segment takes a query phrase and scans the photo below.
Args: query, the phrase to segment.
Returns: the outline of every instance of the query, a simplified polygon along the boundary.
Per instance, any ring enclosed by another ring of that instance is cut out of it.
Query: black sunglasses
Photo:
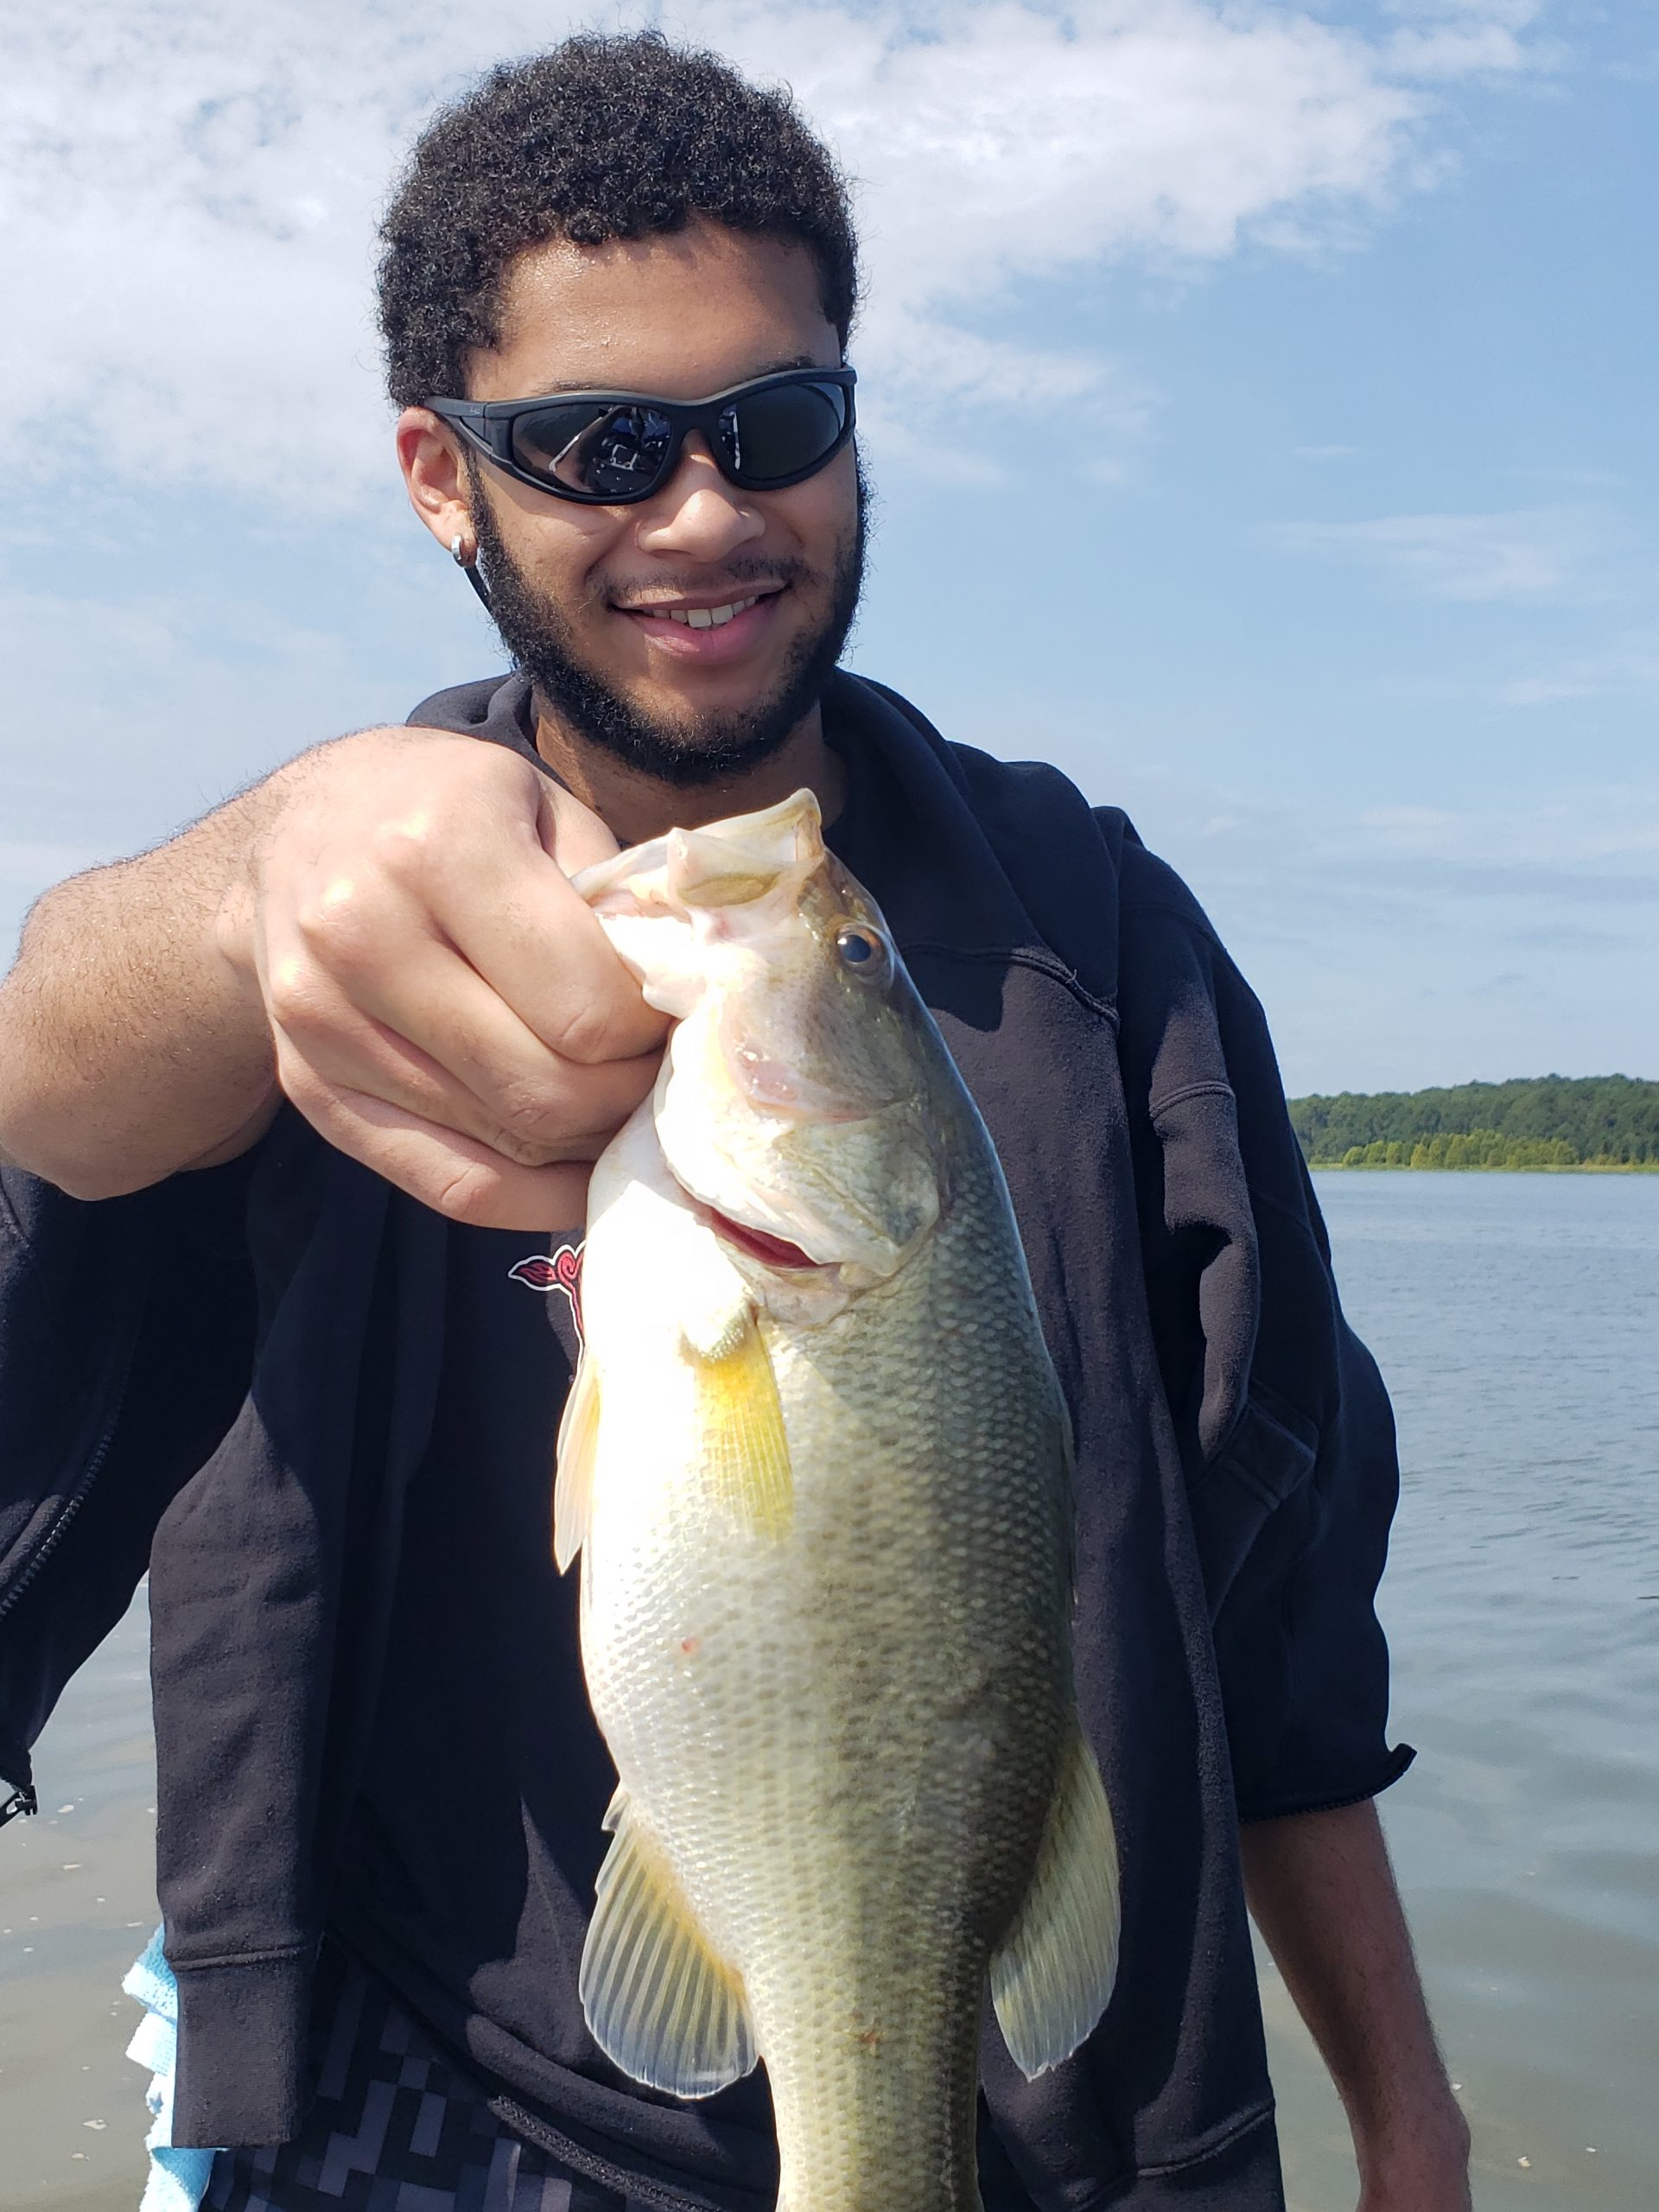
[[[723,476],[742,489],[779,490],[807,479],[826,466],[844,446],[855,428],[852,368],[788,370],[758,378],[692,403],[616,392],[567,393],[532,399],[487,403],[439,397],[424,402],[499,467],[521,482],[571,501],[607,505],[636,503],[653,496],[673,474],[687,434],[700,429]]]

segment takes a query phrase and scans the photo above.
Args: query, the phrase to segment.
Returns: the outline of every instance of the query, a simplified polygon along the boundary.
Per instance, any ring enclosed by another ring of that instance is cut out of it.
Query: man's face
[[[619,508],[582,506],[535,490],[468,458],[481,563],[503,639],[573,735],[601,746],[651,775],[683,785],[723,778],[774,751],[811,710],[852,621],[861,569],[863,501],[851,446],[812,479],[775,493],[744,491],[722,478],[700,433],[690,435],[671,479],[649,501]],[[698,222],[677,234],[583,248],[556,240],[525,252],[509,273],[501,342],[469,363],[468,397],[486,400],[533,397],[563,387],[695,399],[782,367],[838,365],[837,335],[824,316],[812,264],[804,250]],[[689,626],[673,611],[745,608],[716,626]]]

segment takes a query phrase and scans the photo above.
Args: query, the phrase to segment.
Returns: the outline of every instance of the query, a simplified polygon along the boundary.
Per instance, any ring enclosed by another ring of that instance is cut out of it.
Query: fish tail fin
[[[1028,2080],[1060,2063],[1090,2034],[1106,2008],[1116,1975],[1120,1920],[1118,1862],[1111,1813],[1095,1761],[1074,1712],[1069,1720],[1054,1793],[1030,1887],[990,1966],[994,2006],[1011,2056]]]

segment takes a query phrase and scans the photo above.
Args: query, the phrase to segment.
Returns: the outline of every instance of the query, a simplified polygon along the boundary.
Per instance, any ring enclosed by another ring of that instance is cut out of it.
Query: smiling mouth
[[[762,600],[779,596],[786,587],[779,586],[770,589],[716,606],[694,606],[683,604],[641,604],[620,607],[619,611],[646,620],[669,620],[694,630],[721,627],[760,603]]]

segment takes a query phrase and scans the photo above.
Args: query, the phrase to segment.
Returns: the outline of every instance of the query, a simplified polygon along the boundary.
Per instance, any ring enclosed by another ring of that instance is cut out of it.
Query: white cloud
[[[9,396],[0,440],[8,463],[48,475],[75,463],[134,485],[201,483],[308,513],[353,500],[385,467],[375,343],[367,314],[374,211],[421,118],[486,62],[553,41],[575,16],[527,0],[490,0],[463,13],[433,0],[385,7],[290,0],[134,9],[128,0],[46,0],[8,29],[7,78],[0,89],[0,165],[10,183],[0,238],[0,371]],[[1116,256],[1193,264],[1229,254],[1246,233],[1293,246],[1433,176],[1436,86],[1450,77],[1524,67],[1526,9],[1493,0],[1365,36],[1298,9],[1192,0],[1103,0],[1069,16],[1033,0],[961,6],[686,0],[668,27],[717,46],[761,75],[786,78],[857,176],[871,278],[860,358],[885,387],[870,421],[925,441],[967,410],[1038,390],[1098,401],[1103,444],[1132,439],[1147,404],[1131,371],[981,326],[1033,285],[1078,280]]]
[[[1388,43],[1389,60],[1403,75],[1416,82],[1456,79],[1488,73],[1507,74],[1520,66],[1521,47],[1514,30],[1501,22],[1461,21],[1419,30],[1400,32]]]
[[[1275,525],[1267,536],[1281,550],[1320,558],[1338,556],[1372,566],[1435,599],[1464,601],[1539,601],[1554,600],[1589,588],[1598,563],[1608,548],[1613,525],[1592,510],[1560,506],[1489,514],[1414,514],[1343,522],[1300,521]]]
[[[1535,23],[1544,12],[1543,0],[1382,0],[1383,14],[1397,18],[1440,25],[1467,24],[1471,19],[1517,32]]]
[[[57,874],[160,839],[305,746],[410,705],[421,679],[412,672],[388,683],[384,641],[410,624],[458,658],[476,653],[471,610],[450,604],[446,576],[412,539],[397,568],[382,584],[370,560],[356,559],[350,618],[332,629],[284,612],[302,555],[270,564],[268,594],[212,581],[204,561],[118,595],[15,584],[0,574],[0,660],[26,708],[13,712],[0,736],[0,856],[15,880],[48,880],[26,856],[59,849],[68,854]],[[386,605],[401,583],[396,618]],[[326,586],[311,603],[327,607]]]
[[[1537,706],[1578,699],[1659,693],[1659,631],[1633,630],[1590,652],[1562,657],[1553,668],[1535,669],[1501,685],[1496,696],[1503,705]]]
[[[1454,809],[1405,804],[1365,809],[1357,817],[1358,828],[1388,852],[1501,871],[1529,867],[1581,871],[1587,888],[1609,868],[1623,872],[1659,857],[1659,785],[1601,783],[1580,791],[1563,791],[1522,804]]]
[[[1501,704],[1519,706],[1548,705],[1595,696],[1600,687],[1583,678],[1534,677],[1516,679],[1499,687],[1497,696]]]
[[[1600,779],[1569,770],[1514,803],[1354,804],[1313,777],[1304,797],[1272,800],[1242,779],[1225,783],[1159,766],[1138,734],[1106,744],[1094,721],[1046,728],[1044,747],[1098,797],[1126,806],[1144,839],[1192,884],[1268,1011],[1289,1092],[1392,1088],[1541,1072],[1656,1071],[1652,937],[1659,906],[1659,778]],[[1516,1004],[1494,994],[1497,975],[1517,977]],[[988,715],[983,728],[961,733],[995,747],[998,725]]]

